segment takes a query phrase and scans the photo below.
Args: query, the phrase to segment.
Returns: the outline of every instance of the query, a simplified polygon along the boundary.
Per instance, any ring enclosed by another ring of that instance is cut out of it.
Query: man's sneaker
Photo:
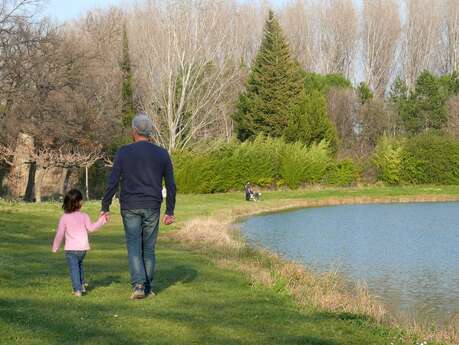
[[[87,283],[83,283],[81,288],[81,292],[84,293],[88,292],[87,291],[88,285]]]
[[[147,291],[145,291],[145,295],[146,299],[148,297],[152,297],[156,296],[154,292],[151,290]]]
[[[141,299],[145,298],[145,292],[144,287],[142,284],[139,284],[135,285],[133,293],[131,297],[131,299]]]
[[[80,291],[74,291],[73,294],[75,297],[82,297],[82,292]]]

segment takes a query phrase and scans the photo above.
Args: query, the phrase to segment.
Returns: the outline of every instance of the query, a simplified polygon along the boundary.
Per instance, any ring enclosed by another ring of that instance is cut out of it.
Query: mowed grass
[[[0,344],[239,344],[400,344],[408,342],[402,331],[378,325],[364,316],[328,313],[315,310],[300,309],[291,296],[251,282],[247,277],[236,270],[217,266],[208,254],[160,236],[157,248],[156,296],[145,300],[129,301],[130,287],[124,235],[117,206],[112,207],[112,222],[90,237],[92,248],[85,261],[86,277],[90,284],[90,291],[81,300],[71,296],[71,285],[62,249],[58,254],[52,254],[50,249],[56,225],[61,212],[59,203],[47,203],[42,205],[0,202]],[[264,193],[263,202],[271,206],[290,199],[310,199],[352,196],[449,195],[459,195],[459,187],[439,187],[373,188],[277,192]],[[198,216],[212,215],[221,210],[244,207],[249,208],[254,204],[244,202],[241,192],[211,195],[179,195],[177,202],[177,218],[182,222]],[[98,213],[99,203],[86,203],[83,209],[95,219]],[[161,228],[161,232],[174,231],[179,225]]]

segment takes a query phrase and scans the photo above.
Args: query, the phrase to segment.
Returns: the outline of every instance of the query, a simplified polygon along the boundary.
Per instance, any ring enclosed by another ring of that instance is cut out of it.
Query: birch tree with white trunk
[[[401,24],[398,1],[392,0],[364,0],[363,5],[362,24],[363,69],[365,76],[365,80],[375,94],[382,97],[386,90],[389,82],[393,76],[396,65],[397,43],[398,45],[401,32]]]
[[[436,56],[439,63],[438,69],[441,74],[452,73],[459,70],[459,2],[456,0],[442,0],[441,9],[441,30],[440,35],[441,39],[440,43],[441,47],[437,50],[438,54]]]
[[[320,46],[318,53],[320,57],[321,64],[318,71],[325,74],[334,73],[338,73],[343,75],[349,79],[352,75],[358,41],[358,21],[359,19],[357,10],[352,0],[324,0],[320,6],[318,31]]]
[[[417,78],[423,70],[433,70],[436,62],[436,52],[440,47],[441,2],[437,0],[405,0],[406,12],[406,19],[403,28],[402,54],[403,72],[407,86],[411,89],[414,85]]]

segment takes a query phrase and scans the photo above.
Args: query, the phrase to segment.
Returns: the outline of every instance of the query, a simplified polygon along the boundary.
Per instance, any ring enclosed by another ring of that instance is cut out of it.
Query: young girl
[[[73,294],[79,298],[85,291],[85,286],[83,264],[83,260],[87,252],[90,248],[88,238],[88,232],[94,232],[108,221],[105,214],[100,217],[96,223],[92,223],[88,215],[80,211],[83,204],[83,197],[81,192],[76,189],[72,189],[65,195],[63,204],[64,214],[60,219],[52,247],[52,251],[55,253],[57,252],[64,238],[65,238],[65,256],[67,260],[71,277],[73,288]]]

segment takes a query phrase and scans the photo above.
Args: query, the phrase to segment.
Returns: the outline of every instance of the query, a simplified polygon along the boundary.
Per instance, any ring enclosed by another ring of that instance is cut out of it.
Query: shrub
[[[375,149],[372,159],[372,163],[376,171],[377,179],[385,183],[392,185],[400,184],[401,176],[403,145],[404,141],[400,139],[388,137],[384,135],[379,141]]]
[[[199,154],[188,152],[181,152],[174,155],[175,175],[178,191],[182,193],[210,193],[215,191],[216,175],[215,162],[211,153],[203,153]]]
[[[204,193],[225,192],[231,190],[241,190],[248,181],[259,186],[281,186],[286,185],[292,188],[296,188],[305,183],[320,183],[324,181],[324,177],[332,166],[336,172],[329,179],[335,184],[349,184],[355,181],[353,170],[348,163],[335,164],[326,141],[308,147],[301,143],[286,144],[282,139],[275,139],[258,136],[252,143],[248,141],[241,144],[236,142],[214,144],[211,149],[204,150],[202,147],[196,151],[185,151],[173,153],[173,158],[178,191],[182,193]]]
[[[410,138],[405,146],[401,159],[402,168],[401,171],[401,177],[403,182],[417,184],[429,184],[433,183],[444,184],[459,184],[459,142],[452,137],[436,132],[426,132]]]
[[[360,167],[354,163],[351,159],[345,159],[332,164],[331,165],[324,178],[324,183],[332,185],[345,186],[349,186],[355,183],[358,179],[360,177],[361,171]]]
[[[284,182],[288,187],[293,188],[298,188],[305,179],[305,173],[306,167],[305,162],[306,160],[307,150],[304,144],[298,143],[293,143],[295,144],[285,145],[282,156],[281,161],[281,175]]]
[[[313,184],[314,183],[319,183],[322,181],[323,177],[333,160],[330,153],[328,143],[325,141],[323,141],[318,144],[314,144],[309,147],[304,164],[305,164],[305,182]]]

